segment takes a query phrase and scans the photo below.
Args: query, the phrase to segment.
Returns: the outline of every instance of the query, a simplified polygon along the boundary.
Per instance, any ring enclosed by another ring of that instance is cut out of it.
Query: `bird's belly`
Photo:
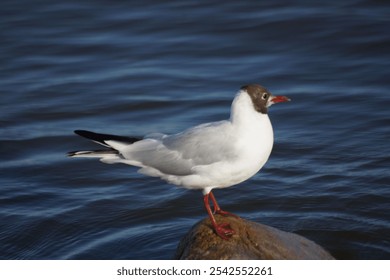
[[[188,188],[204,188],[208,187],[217,188],[224,188],[238,184],[248,179],[257,173],[267,161],[272,149],[272,144],[266,149],[254,149],[250,152],[244,153],[234,160],[225,162],[218,162],[204,166],[193,167],[194,175],[183,177],[178,184]]]
[[[268,159],[269,155],[270,155],[271,149],[269,151],[260,155],[255,153],[243,159],[235,164],[231,166],[226,175],[226,177],[231,177],[231,181],[219,187],[226,187],[238,184],[250,178],[256,174],[264,165]]]

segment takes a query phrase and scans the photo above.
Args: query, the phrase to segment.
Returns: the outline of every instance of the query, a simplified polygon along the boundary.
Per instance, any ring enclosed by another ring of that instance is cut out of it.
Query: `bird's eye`
[[[262,99],[266,100],[268,96],[268,94],[267,93],[263,93],[262,98]]]

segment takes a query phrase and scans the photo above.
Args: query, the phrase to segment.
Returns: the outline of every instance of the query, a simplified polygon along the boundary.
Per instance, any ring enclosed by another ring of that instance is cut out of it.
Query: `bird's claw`
[[[215,228],[216,233],[222,238],[226,240],[228,240],[235,232],[230,226],[228,223],[224,223],[217,225]]]

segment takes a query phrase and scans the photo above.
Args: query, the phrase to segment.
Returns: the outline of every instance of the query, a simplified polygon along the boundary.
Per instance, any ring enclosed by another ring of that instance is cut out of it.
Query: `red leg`
[[[231,229],[230,225],[226,223],[218,224],[217,223],[214,217],[210,207],[209,201],[209,197],[211,193],[211,192],[205,195],[204,196],[204,204],[208,214],[213,226],[216,233],[222,238],[226,240],[230,238],[234,233],[234,231],[235,230]],[[214,207],[215,209],[215,205],[214,203]]]
[[[238,218],[240,217],[232,213],[222,210],[219,206],[212,192],[210,190],[209,195],[213,203],[214,209],[214,214],[218,214],[226,216],[230,216]]]

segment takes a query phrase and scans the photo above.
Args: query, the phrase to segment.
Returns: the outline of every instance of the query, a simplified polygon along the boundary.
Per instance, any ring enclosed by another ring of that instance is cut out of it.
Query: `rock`
[[[183,237],[178,246],[175,255],[175,259],[186,259],[197,260],[202,259],[217,260],[240,259],[278,260],[285,259],[306,259],[325,260],[334,259],[328,252],[314,242],[296,234],[282,231],[272,227],[238,218],[229,216],[225,217],[220,215],[215,215],[217,222],[222,223],[227,222],[236,233],[228,240],[224,240],[214,233],[209,219],[205,218],[193,226],[187,234]]]

